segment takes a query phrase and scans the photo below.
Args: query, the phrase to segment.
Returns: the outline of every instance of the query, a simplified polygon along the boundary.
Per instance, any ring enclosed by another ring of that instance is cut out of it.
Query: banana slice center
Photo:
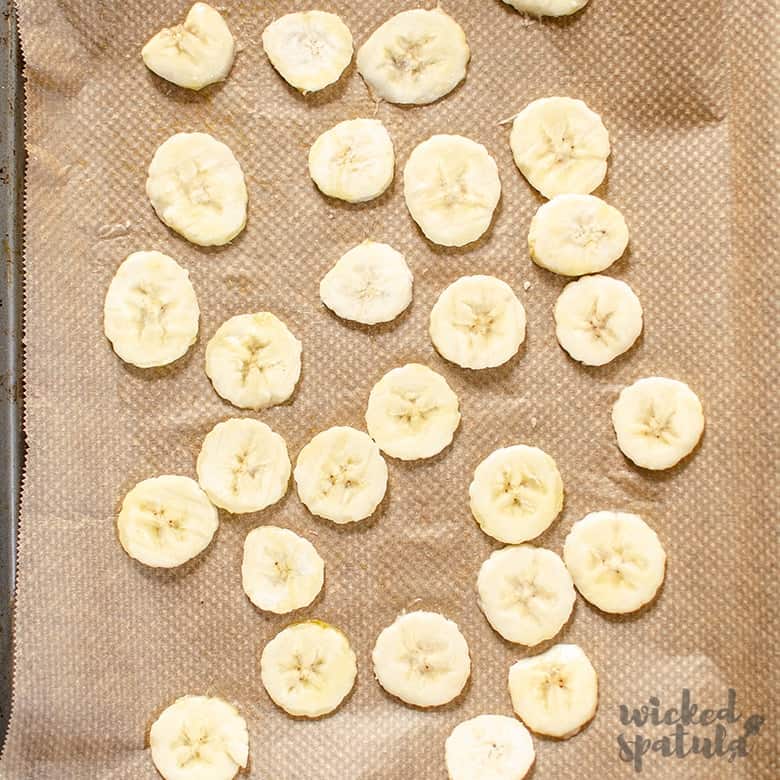
[[[632,588],[636,587],[635,575],[641,574],[642,570],[647,566],[644,558],[633,550],[620,544],[609,547],[596,547],[591,550],[593,564],[598,572],[595,578],[595,582],[600,585],[621,586]]]
[[[395,44],[385,47],[385,58],[383,64],[391,70],[391,75],[398,79],[408,76],[416,80],[428,66],[436,62],[426,58],[424,49],[435,39],[431,34],[417,38],[409,38],[405,36],[400,36],[396,39]]]
[[[251,337],[242,339],[233,337],[228,340],[233,349],[239,354],[241,361],[241,381],[245,385],[253,371],[260,374],[281,362],[272,358],[267,352],[273,342],[256,337]]]
[[[510,577],[507,582],[508,586],[505,598],[505,606],[511,608],[517,608],[538,622],[542,622],[536,611],[537,601],[550,602],[555,601],[555,595],[542,587],[538,582],[534,574],[530,578]]]
[[[205,727],[195,727],[185,724],[178,738],[173,745],[174,750],[176,750],[178,755],[177,760],[179,766],[183,768],[195,761],[203,761],[208,763],[208,758],[203,755],[203,751],[207,745],[216,741],[216,738],[210,738]],[[215,748],[218,746],[212,745],[210,746]]]
[[[413,391],[402,391],[396,393],[397,401],[395,408],[391,410],[391,414],[415,430],[418,430],[425,425],[429,416],[436,410],[437,406],[429,400],[425,398],[424,394]]]
[[[453,322],[455,327],[481,337],[488,338],[491,334],[501,313],[501,307],[492,305],[486,302],[464,302],[463,306],[459,308],[458,314]]]
[[[413,644],[407,647],[407,652],[402,656],[401,660],[406,664],[408,668],[407,672],[409,677],[423,677],[428,678],[440,676],[449,672],[450,668],[446,663],[438,662],[433,656],[438,648],[432,647],[422,646],[418,644]]]
[[[608,231],[602,227],[597,223],[580,219],[571,235],[571,241],[578,246],[585,248],[592,248],[599,244],[607,235]]]
[[[544,483],[540,479],[530,472],[514,473],[506,468],[499,477],[492,495],[502,508],[525,515],[535,513],[539,497],[545,493]]]
[[[466,180],[467,166],[462,166],[454,172],[447,172],[441,164],[438,167],[438,185],[433,191],[429,200],[429,207],[434,208],[452,209],[456,207],[461,208],[473,208],[477,209],[486,208],[485,202],[471,192]]]
[[[209,172],[202,168],[196,160],[191,160],[186,167],[176,170],[175,176],[181,191],[193,205],[208,206],[218,212],[222,212],[222,206],[210,191]]]
[[[677,434],[673,424],[673,419],[675,415],[675,409],[665,414],[658,411],[651,402],[646,410],[641,422],[638,427],[639,433],[646,437],[657,440],[661,444],[668,445],[676,438]]]
[[[184,536],[186,532],[186,527],[183,516],[164,507],[147,504],[140,506],[141,512],[145,514],[145,524],[151,536],[155,539],[161,541],[163,537],[171,536],[180,541]]]
[[[133,291],[137,297],[133,302],[136,312],[136,327],[140,337],[147,328],[153,328],[159,331],[162,337],[166,336],[164,317],[169,304],[162,300],[158,290],[153,286],[142,283],[135,286]]]
[[[287,666],[282,665],[281,669],[288,677],[288,694],[301,687],[306,688],[319,688],[322,684],[322,672],[325,661],[316,650],[311,658],[305,658],[303,653],[295,653]]]
[[[252,481],[269,465],[269,461],[258,461],[253,458],[249,450],[236,453],[233,469],[232,467],[231,492],[235,495],[239,494],[241,480],[245,477]]]
[[[345,460],[332,463],[326,467],[322,490],[325,495],[340,492],[344,500],[348,501],[361,486],[359,463],[350,457]]]
[[[567,677],[563,669],[557,666],[553,666],[549,671],[545,673],[541,683],[542,698],[546,709],[558,708],[561,697],[571,701],[571,691],[567,686]]]
[[[615,313],[614,310],[610,311],[600,311],[599,308],[600,301],[597,297],[593,302],[592,307],[585,317],[580,329],[588,331],[596,340],[607,344],[617,339],[617,335],[609,322]]]

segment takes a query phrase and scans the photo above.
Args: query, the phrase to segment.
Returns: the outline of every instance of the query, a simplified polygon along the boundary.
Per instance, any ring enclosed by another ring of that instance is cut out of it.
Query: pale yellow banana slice
[[[578,590],[590,602],[603,611],[611,613],[627,613],[636,611],[654,598],[664,579],[666,554],[656,533],[638,515],[622,512],[602,511],[592,513],[575,523],[566,539],[564,547],[564,560]]]
[[[291,472],[291,465],[284,439],[263,422],[248,418],[233,418],[217,424],[205,437],[197,461],[196,468],[200,485],[215,505],[235,514],[259,511],[279,501],[286,493]]]
[[[143,251],[130,254],[119,267],[108,288],[104,306],[104,331],[118,356],[124,361],[143,368],[166,365],[182,357],[196,340],[200,313],[194,290],[187,271],[167,255],[153,251]]]
[[[328,519],[338,524],[360,521],[372,515],[385,496],[388,474],[387,467],[378,447],[367,434],[353,428],[341,426],[331,428],[316,435],[300,452],[296,462],[294,476],[299,497],[312,514]]]
[[[431,311],[429,328],[432,341],[438,352],[446,359],[464,368],[479,369],[495,367],[505,363],[515,355],[525,338],[526,326],[526,316],[524,308],[509,285],[495,277],[478,275],[459,278],[443,291]]]
[[[311,542],[290,530],[271,526],[261,526],[250,531],[245,540],[242,567],[242,583],[244,591],[253,604],[263,610],[279,614],[287,613],[310,605],[321,590],[324,582],[324,562]]]
[[[559,644],[542,654],[521,660],[512,665],[509,672],[509,688],[513,709],[529,729],[539,734],[565,739],[575,735],[594,717],[598,704],[598,677],[590,661],[579,646],[572,644]]]
[[[165,780],[232,780],[238,772],[247,766],[249,758],[249,737],[246,722],[235,707],[219,698],[196,695],[187,695],[178,699],[164,710],[151,727],[149,739],[153,763]]]
[[[204,132],[174,134],[157,149],[150,164],[146,184],[146,192],[157,215],[166,225],[194,244],[206,246],[227,244],[245,228],[247,213],[247,192],[243,171],[228,146]]]
[[[365,324],[374,324],[392,321],[412,303],[413,275],[402,254],[386,244],[367,240],[347,251],[323,278],[320,284],[320,295],[324,304],[340,317]]]
[[[703,432],[705,420],[700,400],[687,384],[676,380],[659,377],[651,377],[638,380],[632,385],[623,389],[612,410],[612,421],[620,451],[638,466],[654,470],[670,468],[691,453],[696,446]]]
[[[514,718],[500,715],[484,714],[458,724],[452,731],[445,743],[445,760],[450,780],[524,780],[535,760],[535,751],[532,738],[525,726]]]
[[[205,370],[218,394],[237,407],[259,410],[284,402],[292,395],[300,376],[302,345],[282,322],[270,312],[234,316],[221,325],[207,345]]]
[[[544,16],[559,17],[573,14],[580,10],[587,4],[589,0],[502,0],[517,10],[529,14],[539,16]]]
[[[495,161],[483,145],[459,135],[434,135],[413,149],[404,169],[404,194],[407,207],[412,217],[430,241],[445,246],[462,246],[478,240],[489,228],[501,194],[501,185]]]
[[[393,143],[387,130],[380,120],[360,118],[341,122],[319,136],[310,148],[308,160],[310,176],[324,195],[354,203],[372,200],[385,192],[393,180],[395,161]]]
[[[432,10],[416,9],[402,12],[391,18],[379,27],[360,48],[357,55],[357,67],[364,80],[376,96],[389,102],[400,104],[428,104],[448,94],[465,78],[470,52],[465,34],[457,22],[438,7]]]
[[[589,109],[583,101],[566,97],[551,97],[537,100],[525,107],[514,119],[510,142],[515,162],[530,184],[547,198],[566,193],[588,194],[597,188],[605,178],[610,150],[609,135],[599,115]]]
[[[315,10],[287,14],[275,20],[265,28],[262,37],[263,47],[273,66],[288,83],[305,94],[320,90],[337,81],[352,59],[353,51],[353,42],[351,33],[340,17],[332,13]]]
[[[404,460],[411,460],[432,457],[449,445],[460,422],[458,399],[443,377],[425,366],[418,364],[408,364],[402,367],[391,370],[374,386],[370,394],[366,414],[366,421],[369,435],[387,455]]]
[[[567,285],[558,297],[554,310],[557,339],[565,351],[573,358],[587,365],[596,366],[604,365],[631,348],[641,333],[643,325],[643,313],[640,301],[629,285],[624,282],[605,276],[598,275],[584,277]]]
[[[425,611],[414,611],[400,616],[379,634],[372,655],[376,679],[386,691],[407,703],[421,707],[441,706],[456,698],[462,691],[470,675],[471,665],[468,646],[456,623],[439,614]]]
[[[606,269],[624,254],[629,240],[629,231],[621,212],[595,196],[576,194],[557,195],[550,201],[540,206],[531,222],[528,239],[530,255],[536,264],[553,272],[567,276],[576,276],[597,273]]]
[[[495,551],[481,566],[477,583],[480,607],[492,627],[508,641],[532,647],[558,634],[570,617],[576,597],[572,578],[562,559],[552,551],[527,545],[520,545]]]
[[[541,449],[524,445],[516,445],[496,450],[477,466],[469,490],[471,511],[484,532],[503,543],[516,544],[535,538],[548,528],[561,511],[563,504],[563,483],[555,461]]]
[[[169,568],[178,566],[197,556],[209,545],[218,526],[218,512],[195,481],[187,477],[174,475],[166,475],[141,481],[125,495],[117,521],[119,541],[129,556],[148,566]]]
[[[196,2],[191,8],[183,24],[161,30],[142,48],[142,57],[146,66],[159,76],[179,86],[198,91],[206,86],[226,79],[233,65],[235,54],[235,44],[233,36],[221,15],[206,3]]]
[[[290,715],[316,718],[335,710],[352,689],[357,675],[356,657],[346,637],[340,630],[321,621],[312,620],[293,624],[281,631],[265,646],[261,658],[261,676],[263,684],[272,700]]]

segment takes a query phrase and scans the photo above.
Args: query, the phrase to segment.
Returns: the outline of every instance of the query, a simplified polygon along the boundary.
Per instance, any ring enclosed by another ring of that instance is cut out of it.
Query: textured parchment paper
[[[309,4],[297,2],[227,2],[223,10],[242,48],[228,82],[195,95],[167,84],[144,69],[139,48],[160,27],[183,19],[190,0],[21,0],[19,12],[26,65],[27,122],[25,372],[27,456],[19,553],[13,717],[0,768],[3,778],[154,778],[146,742],[149,725],[164,706],[189,691],[219,695],[238,704],[251,729],[251,778],[326,780],[424,780],[444,777],[443,740],[455,723],[483,712],[512,714],[505,683],[509,664],[529,652],[501,641],[477,608],[474,586],[479,565],[496,545],[478,530],[467,508],[467,488],[474,466],[494,448],[524,441],[552,453],[564,477],[567,504],[560,518],[537,542],[559,552],[571,523],[593,509],[618,508],[641,513],[662,538],[670,557],[666,584],[654,605],[627,619],[605,617],[580,599],[559,641],[581,643],[601,676],[600,708],[593,725],[568,743],[538,740],[534,780],[632,777],[634,769],[619,758],[617,734],[661,737],[671,727],[625,727],[618,722],[619,705],[639,706],[655,695],[664,708],[677,706],[686,687],[701,707],[723,707],[733,687],[743,720],[728,729],[737,738],[752,713],[767,719],[742,758],[646,756],[641,776],[652,778],[774,778],[778,719],[772,703],[777,673],[776,462],[770,454],[777,423],[770,411],[775,361],[776,140],[771,123],[778,96],[777,9],[772,2],[597,0],[570,21],[530,21],[497,0],[449,0],[446,6],[466,30],[474,55],[465,84],[434,106],[407,109],[373,103],[353,67],[334,88],[304,99],[272,70],[260,47],[261,30],[274,17]],[[204,555],[177,571],[157,572],[130,561],[115,539],[115,513],[126,490],[143,478],[165,473],[192,475],[201,439],[216,422],[240,412],[218,399],[203,371],[205,344],[224,318],[265,308],[278,314],[304,343],[303,376],[291,403],[257,414],[285,437],[293,458],[314,433],[337,423],[362,427],[368,392],[383,372],[411,360],[443,373],[460,397],[464,420],[451,448],[432,460],[409,464],[391,461],[389,494],[374,520],[341,529],[309,516],[293,492],[263,514],[222,517],[216,539]],[[513,166],[504,120],[534,98],[554,94],[579,96],[602,115],[614,142],[608,180],[599,192],[625,214],[632,233],[630,252],[608,272],[632,284],[644,304],[647,328],[635,348],[609,366],[588,370],[568,359],[555,340],[551,308],[565,281],[531,265],[525,245],[529,220],[541,201]],[[343,628],[358,654],[360,679],[341,710],[317,723],[292,720],[273,706],[259,682],[259,652],[291,618],[262,615],[245,599],[240,582],[241,545],[248,530],[265,522],[289,527],[314,541],[327,564],[325,593],[296,617],[316,616]],[[168,231],[154,215],[144,194],[146,167],[156,147],[175,131],[208,131],[232,147],[246,174],[250,196],[249,226],[231,247],[201,250]],[[199,341],[183,360],[163,370],[136,370],[117,359],[102,334],[102,299],[117,265],[131,251],[155,248],[189,268],[202,310]],[[499,163],[504,193],[491,232],[476,245],[456,252],[428,245],[405,211],[400,170],[414,145],[436,132],[462,133],[484,143]],[[439,610],[460,624],[473,654],[473,678],[460,700],[435,712],[413,710],[385,695],[372,678],[370,651],[378,631],[409,606]],[[426,334],[429,309],[444,285],[469,272],[496,274],[514,286],[528,311],[528,339],[517,358],[498,370],[469,373],[437,357]],[[708,429],[694,457],[668,473],[652,474],[635,469],[616,449],[608,410],[622,386],[652,373],[687,380],[704,401]],[[318,302],[318,279],[347,248],[369,236],[403,250],[415,275],[415,302],[396,323],[369,329],[340,322]],[[306,149],[318,134],[342,119],[376,114],[387,124],[396,145],[399,173],[387,195],[361,207],[324,199],[307,177]],[[382,20],[414,1],[324,2],[344,17],[359,45]],[[713,737],[714,725],[689,732]]]

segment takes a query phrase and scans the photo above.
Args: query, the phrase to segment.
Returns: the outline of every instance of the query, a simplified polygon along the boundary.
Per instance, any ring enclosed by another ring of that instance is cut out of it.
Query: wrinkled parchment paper
[[[196,94],[169,85],[144,69],[139,48],[161,26],[182,20],[190,0],[20,0],[19,15],[26,62],[27,119],[25,373],[27,456],[19,551],[14,715],[0,767],[4,778],[154,778],[146,741],[150,723],[176,696],[201,692],[233,700],[249,722],[252,778],[324,780],[424,780],[444,777],[443,741],[455,723],[483,712],[512,714],[506,687],[507,667],[530,652],[500,640],[477,610],[474,581],[481,561],[498,546],[478,530],[467,508],[467,487],[475,464],[496,447],[522,442],[541,446],[557,459],[566,487],[566,509],[538,543],[558,551],[572,523],[589,511],[611,507],[640,513],[657,530],[669,554],[668,578],[657,602],[634,617],[605,617],[580,599],[559,641],[581,643],[601,676],[600,708],[593,725],[568,743],[538,739],[534,780],[632,777],[636,770],[619,756],[618,735],[660,738],[674,727],[621,725],[619,706],[639,707],[655,695],[664,709],[678,706],[683,688],[703,707],[724,708],[732,687],[742,720],[728,725],[729,740],[752,728],[747,756],[679,759],[646,753],[642,778],[775,778],[777,715],[773,708],[778,643],[773,442],[774,280],[766,271],[776,242],[776,140],[770,119],[777,102],[776,11],[769,2],[597,0],[569,21],[530,21],[497,0],[448,0],[446,8],[464,27],[474,55],[465,84],[435,105],[415,109],[374,104],[353,66],[332,89],[304,98],[283,83],[261,52],[260,31],[274,17],[309,5],[301,2],[225,2],[223,11],[242,49],[227,82]],[[140,479],[164,473],[192,475],[201,439],[216,422],[239,412],[218,398],[203,371],[205,343],[228,316],[265,308],[278,314],[304,343],[303,376],[291,403],[256,414],[284,436],[293,458],[314,433],[335,424],[361,426],[369,389],[389,368],[417,360],[443,373],[460,398],[464,420],[451,448],[432,460],[409,464],[391,461],[389,494],[373,520],[347,529],[311,517],[293,493],[264,513],[222,519],[208,552],[177,571],[152,571],[128,559],[115,538],[115,515],[124,493]],[[531,265],[525,245],[529,220],[541,201],[513,167],[505,119],[536,98],[553,94],[581,97],[604,117],[614,149],[602,194],[623,212],[631,229],[631,251],[608,272],[632,284],[646,309],[645,335],[631,352],[603,368],[585,368],[571,361],[556,343],[550,310],[565,281]],[[292,619],[261,614],[243,595],[240,579],[241,546],[248,530],[264,522],[289,527],[313,541],[328,564],[324,594],[295,617],[317,616],[344,629],[358,654],[359,682],[341,710],[318,722],[294,721],[273,706],[259,682],[259,654],[265,642]],[[175,131],[207,130],[230,146],[245,170],[250,196],[249,226],[231,247],[201,250],[168,231],[154,215],[144,194],[145,170],[156,147]],[[117,359],[101,332],[105,288],[124,256],[139,249],[161,249],[189,268],[201,307],[200,339],[183,360],[160,370],[136,370]],[[400,170],[414,145],[436,132],[462,133],[485,144],[499,164],[504,193],[491,232],[475,246],[455,251],[428,245],[405,211]],[[462,698],[432,713],[411,709],[386,695],[372,679],[370,652],[377,633],[405,608],[438,609],[460,624],[473,654],[473,676]],[[511,283],[528,310],[528,339],[517,358],[497,370],[469,373],[438,358],[427,336],[427,316],[438,293],[457,276],[492,273]],[[698,452],[681,466],[658,475],[637,470],[616,450],[609,409],[621,386],[652,373],[686,380],[704,400],[708,428]],[[395,142],[399,172],[391,189],[377,201],[355,207],[325,199],[307,177],[306,150],[317,135],[341,119],[375,115],[384,120]],[[415,276],[415,302],[396,323],[372,328],[346,324],[322,308],[318,280],[344,251],[368,236],[404,251]],[[342,15],[359,45],[381,21],[415,2],[336,0],[322,5]],[[714,737],[713,726],[691,726],[690,734]]]

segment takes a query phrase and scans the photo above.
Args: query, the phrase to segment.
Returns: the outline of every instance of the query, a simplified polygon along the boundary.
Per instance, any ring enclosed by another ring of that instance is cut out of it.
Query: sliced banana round
[[[524,725],[514,718],[500,715],[485,714],[457,724],[445,742],[445,756],[447,769],[450,780],[523,780],[536,759],[532,737]]]
[[[299,497],[311,513],[340,524],[359,521],[371,516],[384,497],[387,485],[388,470],[379,448],[367,434],[354,428],[341,426],[331,428],[316,435],[301,451],[296,462],[294,475]]]
[[[495,161],[484,146],[470,139],[456,135],[434,135],[413,149],[404,169],[404,193],[406,204],[411,216],[430,241],[445,246],[463,246],[479,239],[489,228],[501,194],[501,185]]]
[[[266,690],[274,703],[291,715],[313,718],[319,717],[335,710],[351,690],[355,682],[357,671],[356,657],[346,636],[336,628],[319,620],[311,620],[290,625],[275,636],[264,648],[261,658],[261,679]]]
[[[438,352],[446,359],[462,367],[474,369],[490,368],[504,364],[514,356],[525,339],[526,329],[526,318],[525,309],[509,285],[493,276],[478,275],[459,278],[443,291],[431,311],[429,328],[432,341]]]
[[[167,226],[194,244],[207,246],[227,244],[245,228],[247,213],[247,191],[243,171],[229,147],[206,133],[177,133],[163,143],[156,151],[150,164],[146,184],[146,192],[157,215]]]
[[[246,722],[235,707],[219,698],[196,695],[187,695],[178,699],[164,710],[151,727],[149,738],[152,759],[156,768],[165,780],[232,780],[238,772],[247,766],[249,757],[249,737]]]
[[[361,118],[343,121],[321,134],[310,148],[308,162],[310,175],[322,193],[331,197],[354,203],[369,201],[385,192],[393,180],[395,163],[395,155],[392,140],[387,130],[380,120]]]
[[[191,8],[183,24],[163,29],[148,41],[141,51],[144,64],[158,76],[184,88],[199,90],[206,86],[226,79],[232,67],[235,56],[235,44],[233,36],[223,18],[214,8],[203,2],[196,2]]]
[[[119,267],[108,288],[104,306],[104,331],[117,355],[124,361],[143,368],[166,365],[182,357],[196,340],[200,313],[195,293],[187,271],[167,255],[154,251],[143,251],[130,254]]]
[[[300,376],[302,345],[289,330],[284,323],[270,312],[234,316],[221,325],[207,345],[205,370],[217,393],[237,407],[259,410],[284,402],[292,395]]]
[[[245,540],[242,567],[242,586],[247,596],[259,609],[279,614],[287,613],[310,605],[321,590],[324,582],[324,562],[311,542],[290,530],[271,526],[261,526],[250,531]]]
[[[259,511],[279,501],[287,491],[291,470],[291,464],[284,439],[263,422],[248,418],[233,418],[217,424],[205,437],[197,461],[196,469],[200,485],[214,505],[236,514]]]
[[[218,526],[218,512],[195,481],[187,477],[175,475],[165,475],[141,481],[126,494],[117,521],[119,541],[129,556],[148,566],[168,568],[179,566],[198,555],[209,545]]]
[[[583,8],[587,4],[589,0],[502,0],[517,10],[532,15],[558,17],[570,15],[575,13]]]
[[[556,197],[539,207],[531,222],[528,239],[530,254],[536,264],[553,272],[567,276],[576,276],[597,273],[606,269],[624,254],[629,240],[629,231],[621,212],[594,195],[564,194]]]
[[[465,33],[457,22],[438,7],[432,10],[416,9],[402,12],[392,17],[373,32],[357,52],[357,69],[373,93],[379,98],[398,104],[427,104],[437,100],[450,92],[465,78],[470,52]]]
[[[627,283],[601,275],[584,277],[567,285],[558,297],[554,310],[557,339],[564,350],[573,358],[587,365],[596,366],[604,365],[631,348],[641,333],[643,325],[643,312],[639,299]]]
[[[347,251],[322,279],[320,285],[320,295],[324,304],[341,318],[369,325],[391,321],[401,314],[412,302],[413,275],[402,254],[387,244],[367,240]]]
[[[606,174],[610,148],[609,135],[599,115],[592,111],[583,101],[566,97],[550,97],[534,101],[524,108],[514,119],[510,142],[515,162],[530,184],[547,198],[566,193],[589,194],[600,185]]]
[[[572,644],[558,644],[542,654],[520,660],[511,666],[509,673],[509,691],[514,711],[534,733],[565,739],[575,735],[594,717],[598,703],[598,677],[590,661],[580,646]]]
[[[676,380],[659,377],[642,378],[622,391],[612,410],[612,421],[620,451],[638,466],[654,470],[666,469],[673,466],[693,451],[702,435],[704,427],[704,416],[700,400],[687,384]]]
[[[478,465],[469,488],[470,508],[477,522],[486,534],[504,543],[516,544],[530,540],[538,536],[549,527],[561,511],[563,504],[563,483],[555,461],[541,449],[525,445],[515,445],[496,450]]]
[[[439,614],[426,611],[415,611],[400,616],[379,634],[372,653],[375,676],[384,690],[409,704],[424,707],[440,706],[456,698],[462,691],[470,675],[471,665],[468,646],[456,623]]]
[[[443,377],[425,366],[418,364],[409,364],[386,373],[373,388],[370,394],[365,418],[369,435],[387,455],[404,460],[413,460],[432,457],[449,445],[460,422],[459,406],[457,397]]]
[[[577,588],[586,600],[605,612],[622,614],[636,611],[654,598],[663,581],[665,573],[666,554],[655,531],[638,515],[623,512],[601,511],[589,514],[574,524],[566,539],[564,547],[564,560]]]
[[[527,545],[520,545],[495,551],[481,566],[477,583],[480,607],[492,627],[508,641],[532,647],[558,634],[570,617],[576,597],[572,578],[562,559],[552,551]]]
[[[273,66],[288,83],[305,94],[320,90],[337,81],[352,59],[353,51],[353,42],[351,33],[340,17],[332,13],[315,10],[287,14],[277,19],[267,26],[262,35],[263,47]]]

